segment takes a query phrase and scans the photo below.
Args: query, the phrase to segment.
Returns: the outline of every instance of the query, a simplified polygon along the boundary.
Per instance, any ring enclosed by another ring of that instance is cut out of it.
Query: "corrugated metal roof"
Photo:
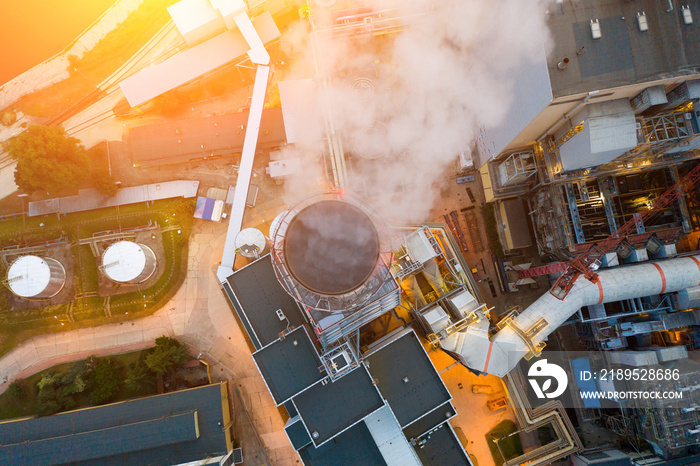
[[[242,150],[248,122],[249,111],[200,118],[190,118],[149,125],[134,127],[129,130],[129,143],[133,163],[138,166],[183,162],[196,157],[240,153]],[[281,108],[276,107],[263,110],[257,143],[257,147],[261,149],[280,146],[286,144],[286,137]]]
[[[123,80],[119,85],[128,101],[132,107],[137,106],[183,84],[184,84],[243,55],[248,51],[249,46],[240,31],[237,29],[224,32],[202,43],[184,51],[160,63],[145,69]],[[264,44],[280,36],[280,32],[269,13],[265,12],[251,21]]]
[[[0,446],[0,455],[8,459],[12,458],[13,464],[38,464],[47,465],[94,460],[138,450],[163,447],[182,442],[197,440],[197,412],[179,413],[162,417],[162,418],[72,434],[69,440],[63,435],[54,437]]]
[[[199,181],[181,180],[150,184],[119,189],[114,197],[108,197],[93,188],[80,190],[78,195],[51,199],[40,201],[30,202],[28,208],[28,216],[36,216],[57,213],[64,214],[91,210],[122,205],[180,197],[191,198],[197,196]]]
[[[46,417],[16,420],[0,423],[0,437],[4,446],[0,446],[0,464],[51,464],[84,461],[89,464],[88,457],[99,458],[99,465],[176,464],[224,454],[227,450],[226,437],[221,427],[224,423],[222,404],[222,395],[226,389],[221,384],[208,386],[53,415]],[[33,445],[37,451],[31,452],[38,461],[17,461],[16,452],[7,446],[16,444]],[[193,415],[196,410],[198,435],[193,430]]]
[[[609,162],[637,145],[637,133],[635,116],[628,99],[621,99],[612,101],[590,104],[575,116],[577,122],[583,121],[583,129],[560,146],[560,156],[562,167],[564,171],[596,166]],[[558,131],[556,137],[568,131],[569,127],[565,127]]]
[[[417,455],[406,439],[389,406],[385,405],[384,407],[372,414],[366,417],[364,421],[387,465],[392,466],[399,466],[420,465]]]

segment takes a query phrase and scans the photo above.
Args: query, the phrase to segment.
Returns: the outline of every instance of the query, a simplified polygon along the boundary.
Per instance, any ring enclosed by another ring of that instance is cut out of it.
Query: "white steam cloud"
[[[348,166],[349,188],[363,194],[362,189],[379,199],[382,209],[395,220],[405,222],[427,219],[450,167],[454,167],[461,152],[469,151],[477,133],[478,125],[492,126],[499,123],[514,104],[512,94],[518,67],[541,58],[549,38],[545,22],[546,0],[449,0],[425,4],[420,9],[425,13],[411,16],[419,2],[392,2],[376,0],[364,2],[372,12],[394,8],[400,11],[408,3],[413,11],[406,11],[408,26],[398,34],[317,41],[314,51],[322,73],[330,77],[328,93],[320,95],[330,104],[337,132],[341,134],[345,151],[353,154],[353,162]],[[319,144],[297,149],[303,156],[308,172],[285,183],[289,202],[320,189],[316,181],[322,170]],[[299,67],[295,77],[311,77],[313,58],[309,35],[297,31],[284,36]],[[366,83],[373,91],[361,92],[362,83]],[[319,131],[325,131],[324,127],[314,122]]]

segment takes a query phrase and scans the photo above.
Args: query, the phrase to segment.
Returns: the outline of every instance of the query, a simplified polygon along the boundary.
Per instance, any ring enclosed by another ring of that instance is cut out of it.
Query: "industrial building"
[[[0,462],[7,464],[89,464],[120,465],[147,464],[178,464],[218,457],[216,464],[234,464],[227,459],[234,449],[230,429],[222,428],[230,425],[231,418],[227,383],[218,384],[52,415],[46,417],[17,419],[0,423],[0,436],[3,440],[0,446]]]
[[[481,128],[476,153],[487,200],[499,204],[522,196],[527,202],[518,212],[499,213],[498,223],[506,225],[528,213],[539,253],[563,258],[564,251],[585,247],[608,236],[637,213],[647,208],[653,200],[692,168],[691,161],[697,157],[698,114],[692,103],[700,96],[700,24],[700,5],[696,2],[659,2],[651,0],[624,2],[594,0],[574,3],[558,3],[548,11],[548,25],[555,40],[550,44],[552,51],[546,56],[544,43],[540,59],[519,69],[515,89],[517,110],[511,109],[502,123],[495,127]],[[694,191],[646,225],[639,225],[639,235],[656,231],[667,240],[679,231],[688,232],[698,226],[689,204],[699,205]],[[642,244],[648,235],[632,239]]]
[[[392,247],[396,246],[379,217],[367,206],[347,194],[329,193],[308,199],[279,216],[271,234],[271,253],[234,272],[222,285],[254,348],[253,357],[276,404],[284,408],[289,417],[284,429],[304,464],[426,464],[459,465],[471,463],[448,421],[456,415],[451,396],[431,362],[415,330],[405,324],[409,314],[398,315],[395,310],[401,302],[399,284],[392,276]],[[433,286],[444,286],[438,268],[457,264],[460,259],[444,250],[431,231],[440,231],[442,241],[448,235],[443,229],[423,227],[407,231],[408,242],[404,251],[404,281],[423,273],[423,261],[429,264],[425,274],[433,273]],[[455,294],[461,296],[467,288],[465,273],[451,276]],[[382,318],[394,319],[394,328],[378,334],[375,326]],[[408,251],[415,254],[416,260],[408,262]],[[430,300],[438,298],[434,291]]]
[[[245,137],[249,114],[247,110],[242,112],[198,118],[190,118],[130,128],[126,138],[133,166],[153,166],[199,160],[227,155],[241,154]],[[258,145],[261,150],[270,150],[286,144],[286,138],[282,110],[278,107],[263,110]]]
[[[47,299],[56,295],[63,289],[66,279],[66,274],[65,269],[61,263],[55,259],[47,257],[41,257],[33,255],[25,255],[16,259],[10,266],[7,273],[7,284],[12,293],[21,298],[38,299]]]
[[[183,38],[190,47],[125,79],[119,83],[121,89],[129,104],[133,107],[139,106],[162,94],[210,73],[226,65],[249,58],[255,63],[268,63],[269,57],[263,45],[280,37],[280,32],[269,12],[265,12],[252,19],[248,16],[246,4],[242,1],[234,1],[182,0],[167,9]]]

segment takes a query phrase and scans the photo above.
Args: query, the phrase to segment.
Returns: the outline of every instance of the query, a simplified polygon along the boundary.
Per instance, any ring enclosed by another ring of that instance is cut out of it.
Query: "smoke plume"
[[[448,0],[437,2],[366,1],[366,11],[398,10],[407,26],[401,32],[382,36],[351,36],[311,42],[311,35],[298,30],[286,35],[285,41],[298,66],[295,78],[314,77],[314,55],[319,71],[316,78],[320,109],[331,110],[337,134],[341,134],[344,151],[352,155],[347,167],[349,189],[373,198],[393,220],[403,222],[427,220],[442,185],[454,170],[459,153],[469,152],[479,125],[489,126],[498,124],[514,104],[512,94],[518,67],[542,58],[549,40],[545,19],[546,0]],[[328,145],[317,139],[317,143],[295,149],[303,158],[309,172],[286,183],[288,202],[319,189],[318,176],[325,171],[320,154]],[[314,8],[316,23],[339,21],[335,17],[321,18]],[[319,131],[325,131],[326,127],[317,124]],[[326,77],[328,86],[321,85]]]

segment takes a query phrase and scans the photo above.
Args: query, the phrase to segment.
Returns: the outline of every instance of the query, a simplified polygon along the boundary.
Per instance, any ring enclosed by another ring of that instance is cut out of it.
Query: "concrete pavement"
[[[222,372],[226,369],[234,375],[247,410],[273,464],[278,465],[298,464],[298,458],[285,435],[281,416],[254,364],[243,334],[234,317],[214,273],[222,252],[227,225],[197,220],[190,241],[187,277],[183,285],[166,305],[152,315],[141,319],[102,326],[34,337],[0,358],[0,392],[4,391],[13,379],[26,376],[56,364],[81,359],[91,354],[106,355],[135,350],[150,346],[157,337],[166,335],[178,338],[200,351],[206,352],[224,367],[214,366],[213,370]]]

